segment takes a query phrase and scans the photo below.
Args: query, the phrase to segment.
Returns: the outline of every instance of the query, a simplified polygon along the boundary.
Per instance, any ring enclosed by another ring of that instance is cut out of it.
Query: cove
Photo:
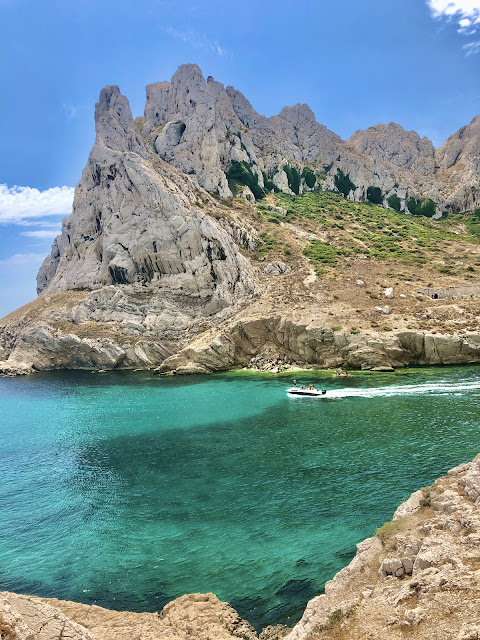
[[[335,379],[323,372],[306,372],[283,376],[237,372],[205,377],[159,378],[148,372],[130,373],[51,372],[18,378],[0,378],[0,517],[0,589],[98,604],[111,609],[159,611],[166,602],[185,593],[212,591],[258,628],[281,622],[292,624],[298,620],[308,599],[321,592],[325,582],[350,561],[359,542],[392,517],[393,511],[412,491],[429,484],[453,466],[472,459],[480,450],[480,366],[405,370],[392,373],[355,373],[351,379]],[[286,398],[285,390],[293,378],[335,391],[335,400]]]

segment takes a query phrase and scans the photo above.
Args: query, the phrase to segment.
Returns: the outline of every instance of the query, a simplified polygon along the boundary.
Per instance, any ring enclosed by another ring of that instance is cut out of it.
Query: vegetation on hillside
[[[433,217],[436,212],[436,206],[432,199],[420,200],[413,197],[409,197],[406,203],[407,208],[412,215],[429,217]]]
[[[341,169],[337,169],[337,173],[334,178],[334,182],[335,186],[341,194],[342,193],[346,198],[350,192],[355,190],[356,186],[350,179],[349,173],[345,175]]]
[[[367,189],[367,197],[368,201],[374,204],[382,204],[383,200],[383,195],[381,189],[378,187],[373,186],[369,186]]]
[[[307,243],[303,251],[313,265],[319,269],[336,266],[342,257],[358,255],[383,261],[396,261],[412,265],[432,265],[443,273],[452,273],[457,268],[454,261],[450,264],[441,264],[449,259],[448,248],[459,242],[480,244],[480,210],[471,215],[453,215],[441,220],[432,220],[423,216],[415,216],[371,204],[355,202],[344,198],[340,195],[330,191],[313,191],[296,196],[281,193],[269,196],[270,201],[287,210],[286,217],[268,209],[267,205],[259,203],[257,209],[267,222],[289,222],[307,229],[321,237]],[[461,271],[474,271],[474,266],[461,267]]]
[[[313,189],[316,183],[316,177],[313,171],[310,167],[306,166],[303,169],[302,173],[302,177],[303,177],[307,186],[311,189]]]
[[[401,210],[401,202],[400,198],[395,194],[393,194],[389,196],[387,200],[388,206],[395,210],[396,212],[400,212]]]
[[[264,190],[258,185],[258,175],[253,173],[249,165],[244,161],[241,162],[237,161],[233,161],[231,166],[226,175],[231,189],[234,194],[238,190],[235,188],[239,185],[248,186],[252,192],[256,199],[262,199],[265,194]]]
[[[297,195],[299,194],[300,186],[300,173],[296,167],[291,167],[288,165],[284,165],[283,169],[287,176],[288,184],[291,190]]]

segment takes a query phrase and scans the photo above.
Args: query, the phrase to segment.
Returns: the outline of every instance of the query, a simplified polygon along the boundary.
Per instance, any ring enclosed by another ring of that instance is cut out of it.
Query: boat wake
[[[480,391],[480,380],[475,381],[459,381],[455,383],[439,382],[414,385],[394,385],[386,387],[374,388],[348,388],[328,390],[328,398],[334,398],[363,397],[369,398],[399,396],[436,395],[446,395],[450,394],[459,395],[473,391]]]

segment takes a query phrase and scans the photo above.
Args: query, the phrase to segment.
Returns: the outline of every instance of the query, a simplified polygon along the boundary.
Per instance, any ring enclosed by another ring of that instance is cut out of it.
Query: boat
[[[303,389],[299,387],[291,387],[287,389],[287,395],[294,397],[319,397],[324,399],[328,398],[328,392],[325,390],[309,389],[307,388]]]

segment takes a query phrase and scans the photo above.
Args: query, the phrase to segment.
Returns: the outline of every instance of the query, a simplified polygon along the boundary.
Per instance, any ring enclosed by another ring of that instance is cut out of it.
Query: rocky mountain
[[[390,195],[397,195],[402,201],[402,210],[408,197],[433,199],[439,212],[446,210],[459,211],[471,210],[479,203],[479,186],[475,176],[479,154],[479,133],[475,121],[455,134],[436,152],[431,141],[412,131],[408,132],[396,123],[380,124],[363,131],[358,131],[346,142],[318,122],[308,105],[285,106],[276,117],[267,118],[257,113],[245,97],[232,87],[225,87],[210,76],[206,81],[197,65],[182,65],[170,81],[148,85],[144,117],[136,120],[145,144],[162,158],[188,174],[195,175],[201,187],[226,198],[239,188],[228,179],[233,163],[246,163],[259,189],[299,193],[315,187],[338,189],[340,172],[349,176],[352,187],[343,195],[365,201],[368,187],[373,186],[381,189],[385,206]],[[457,180],[457,189],[443,170],[455,165],[450,174],[469,171],[468,180]],[[472,187],[468,196],[463,192],[466,181]]]
[[[287,354],[289,363],[390,368],[411,362],[468,361],[479,359],[476,337],[466,337],[457,357],[449,346],[428,349],[422,332],[418,338],[377,335],[369,307],[353,310],[361,290],[341,287],[348,296],[341,305],[334,281],[314,272],[305,252],[309,242],[326,243],[341,257],[351,279],[372,269],[371,286],[379,287],[380,266],[361,260],[378,255],[379,241],[366,220],[362,238],[354,220],[346,237],[334,237],[347,203],[328,221],[324,217],[334,210],[327,203],[320,218],[316,206],[294,222],[280,197],[337,192],[348,198],[344,203],[369,200],[403,211],[409,198],[419,204],[429,198],[437,212],[474,210],[479,198],[480,118],[475,119],[435,150],[430,141],[393,123],[358,131],[346,142],[318,122],[308,105],[287,106],[270,119],[258,114],[240,92],[203,75],[197,65],[182,65],[170,81],[148,85],[144,116],[133,119],[128,101],[115,85],[102,89],[95,111],[96,140],[76,190],[73,208],[37,276],[39,299],[5,318],[0,324],[0,369],[6,373],[63,367],[78,368],[154,367],[181,372],[205,371],[246,365],[263,349],[276,356]],[[329,339],[333,315],[342,327],[353,312],[369,323],[368,341],[358,339],[348,330]],[[423,329],[408,322],[409,308],[395,304],[392,308],[398,330]],[[426,285],[433,276],[415,268],[410,279]],[[432,268],[451,273],[433,253],[439,249],[431,244]],[[475,247],[456,247],[470,256],[469,269],[475,271]],[[417,304],[415,291],[410,287],[400,295]],[[444,251],[453,259],[454,247],[445,235]],[[462,285],[469,274],[465,273],[445,285]],[[418,264],[426,270],[429,258],[419,258]],[[253,329],[259,319],[269,330]],[[404,242],[418,242],[418,233]]]

